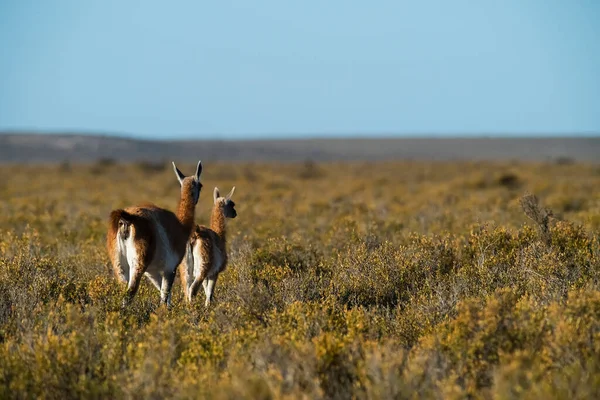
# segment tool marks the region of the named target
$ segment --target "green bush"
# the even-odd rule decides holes
[[[121,308],[125,287],[113,278],[105,248],[106,218],[111,209],[149,200],[173,210],[179,193],[171,171],[155,168],[150,176],[139,165],[49,166],[45,180],[33,179],[35,166],[1,167],[0,234],[0,398],[214,398],[218,399],[333,398],[381,399],[396,398],[571,399],[600,398],[600,219],[600,177],[595,166],[576,164],[432,163],[408,163],[318,164],[213,165],[215,175],[207,175],[204,188],[236,186],[238,217],[228,225],[229,265],[217,283],[213,305],[206,310],[202,300],[186,306],[177,280],[171,310],[160,306],[157,291],[145,278],[131,306]],[[209,190],[203,190],[197,210],[199,223],[207,223],[212,201]],[[541,203],[560,213],[555,215]]]

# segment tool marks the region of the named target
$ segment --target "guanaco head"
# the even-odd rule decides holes
[[[190,198],[193,200],[193,204],[196,205],[198,201],[202,185],[200,182],[200,175],[202,171],[202,165],[199,160],[195,174],[193,176],[187,177],[177,168],[174,162],[172,164],[177,178],[181,186],[181,190],[182,198]]]
[[[225,197],[221,197],[219,190],[216,186],[214,189],[213,197],[214,199],[214,204],[221,207],[223,213],[226,218],[234,218],[238,215],[235,209],[235,203],[231,199],[232,196],[235,190],[235,185],[232,189]]]

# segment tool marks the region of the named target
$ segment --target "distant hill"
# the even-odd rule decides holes
[[[302,161],[310,159],[317,161],[340,161],[361,160],[365,161],[388,160],[492,160],[577,161],[600,162],[600,137],[548,138],[406,138],[354,139],[259,140],[245,141],[188,140],[166,141],[140,140],[108,136],[58,134],[0,133],[0,163],[52,163],[65,161],[76,162],[90,162],[100,159],[112,159],[116,161],[154,161],[172,159],[183,161],[206,160],[247,161]]]

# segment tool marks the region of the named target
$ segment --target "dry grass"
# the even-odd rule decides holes
[[[123,290],[111,276],[104,244],[106,217],[111,209],[149,200],[172,209],[177,204],[178,184],[171,171],[158,164],[122,165],[102,162],[91,165],[3,166],[0,173],[0,398],[494,398],[594,398],[600,390],[600,174],[598,166],[578,164],[460,163],[267,164],[205,165],[197,222],[207,223],[214,186],[236,186],[238,217],[229,224],[230,265],[217,284],[214,305],[206,311],[201,303],[187,308],[178,287],[174,288],[174,307],[170,311],[159,307],[158,292],[145,280],[130,309],[120,310]]]

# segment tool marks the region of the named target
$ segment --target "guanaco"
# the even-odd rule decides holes
[[[216,186],[213,193],[214,202],[209,227],[197,225],[189,240],[183,264],[180,268],[180,274],[185,298],[191,303],[193,298],[197,293],[202,283],[206,297],[205,306],[209,306],[211,301],[218,276],[227,267],[226,232],[226,218],[236,218],[235,203],[231,200],[235,187],[224,197],[220,196],[219,190]]]
[[[127,289],[123,305],[128,304],[136,294],[141,278],[145,274],[160,292],[161,303],[170,306],[171,300],[171,291],[177,268],[185,254],[187,245],[194,226],[195,209],[202,187],[200,176],[203,164],[199,161],[194,175],[187,177],[173,164],[174,171],[181,187],[180,198],[176,214],[153,204],[145,204],[140,206],[114,210],[110,214],[107,238],[107,247],[114,273],[118,280],[127,284]]]

